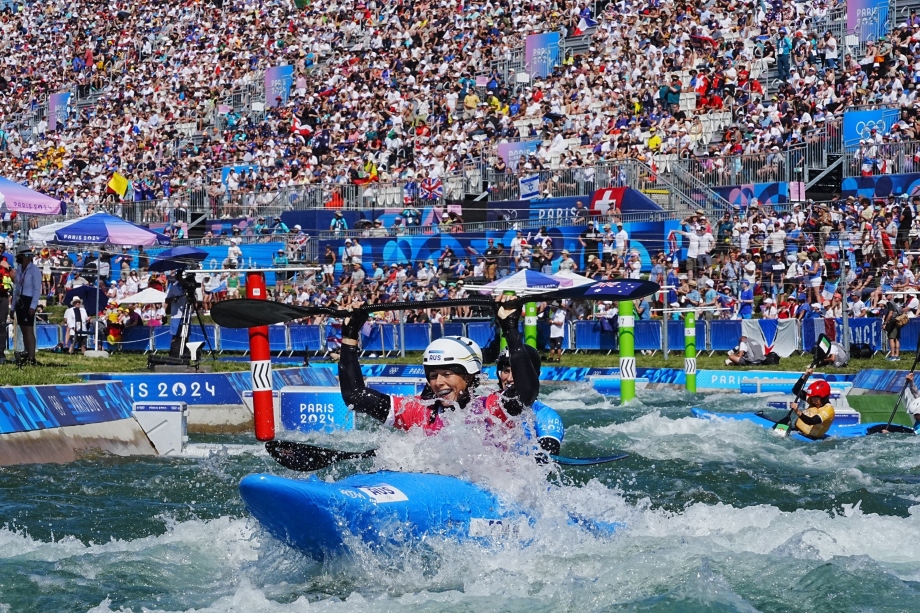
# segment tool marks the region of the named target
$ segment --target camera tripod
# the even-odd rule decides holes
[[[170,356],[184,359],[187,352],[190,359],[194,358],[191,351],[187,346],[187,342],[190,335],[192,323],[192,316],[193,310],[197,320],[198,324],[208,348],[208,354],[214,356],[214,349],[207,334],[198,303],[196,294],[197,284],[192,276],[189,284],[184,277],[180,282],[185,294],[186,301],[186,305],[182,313],[182,319],[180,323],[177,336],[179,340],[179,345],[175,356],[172,345],[170,351]]]

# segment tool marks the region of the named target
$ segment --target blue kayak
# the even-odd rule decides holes
[[[809,438],[798,432],[790,431],[789,437],[806,442],[817,442],[821,440],[855,438],[879,433],[888,424],[881,422],[839,425],[833,423],[824,438],[818,439]],[[777,422],[760,412],[719,413],[693,407],[691,411],[694,417],[705,419],[720,419],[749,421],[768,429],[773,429]],[[891,433],[915,434],[914,430],[908,427],[892,424],[886,428]]]
[[[453,477],[430,474],[381,471],[367,474],[357,474],[332,484],[314,477],[298,480],[267,474],[255,474],[244,477],[240,484],[240,494],[246,506],[268,532],[280,540],[318,560],[349,552],[349,543],[356,537],[376,550],[385,550],[389,547],[402,547],[432,537],[448,538],[460,542],[471,541],[488,544],[496,539],[519,538],[524,545],[528,526],[534,521],[524,509],[503,503],[496,495],[476,485]],[[570,514],[568,522],[600,537],[606,537],[623,528],[623,524],[595,520]]]
[[[419,473],[378,472],[367,474],[357,474],[332,484],[311,476],[301,481],[267,474],[255,474],[244,477],[240,484],[241,497],[251,512],[273,536],[317,559],[347,551],[346,538],[352,534],[373,547],[403,544],[431,536],[440,536],[458,540],[485,539],[511,534],[529,519],[520,509],[506,506],[492,493],[475,485],[453,477]]]

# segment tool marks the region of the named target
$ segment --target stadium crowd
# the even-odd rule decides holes
[[[472,161],[487,161],[495,172],[512,172],[493,150],[498,139],[521,136],[520,121],[530,119],[529,133],[547,143],[520,164],[522,169],[593,165],[621,157],[696,156],[720,165],[727,155],[764,154],[808,140],[850,108],[872,104],[900,106],[902,119],[887,133],[873,133],[862,146],[916,139],[916,84],[920,79],[920,17],[914,14],[860,57],[849,55],[826,27],[834,2],[616,2],[604,3],[490,0],[485,2],[315,2],[301,9],[284,0],[215,4],[193,1],[116,3],[46,1],[0,12],[0,124],[0,174],[60,199],[83,215],[103,208],[120,215],[127,200],[150,202],[139,222],[182,224],[192,197],[207,198],[215,217],[248,216],[274,234],[304,236],[302,229],[258,217],[278,189],[308,184],[341,185],[444,177]],[[612,218],[598,221],[579,237],[577,253],[567,253],[545,233],[509,241],[498,254],[449,253],[425,262],[354,262],[353,245],[332,251],[334,273],[284,279],[276,288],[276,299],[303,304],[347,303],[352,296],[393,297],[402,278],[404,298],[458,296],[470,279],[490,279],[523,268],[572,270],[596,278],[644,275],[672,286],[655,306],[691,304],[707,317],[800,317],[835,314],[845,307],[877,313],[901,292],[915,287],[915,242],[916,201],[839,200],[780,211],[754,205],[722,219],[690,218],[644,270]],[[587,52],[563,55],[551,75],[521,83],[504,69],[522,49],[527,33],[559,31],[563,39],[588,36]],[[36,264],[56,271],[45,290],[59,297],[76,282],[83,263],[64,252],[37,253]],[[265,109],[248,104],[263,95],[265,69],[287,63],[294,68],[291,92],[265,92]],[[24,117],[39,117],[50,93],[73,91],[71,108],[51,130],[47,118],[21,123]],[[150,281],[136,258],[122,281],[105,288],[115,302],[133,286],[132,268],[140,290]],[[731,125],[711,143],[700,118],[710,111],[731,111]],[[764,75],[775,65],[781,81],[775,94],[765,95]],[[124,196],[109,186],[116,171],[132,183]],[[368,228],[368,236],[400,233],[398,228]],[[221,299],[220,280],[209,279],[214,300]],[[220,169],[231,164],[249,168],[224,175]],[[572,317],[591,317],[590,310],[575,306]],[[444,221],[446,232],[462,228],[456,220]],[[678,242],[690,248],[684,261],[677,253]],[[915,297],[901,303],[916,313]],[[281,255],[294,260],[296,245]],[[417,222],[409,213],[401,227]]]
[[[538,0],[521,5],[502,0],[479,2],[317,2],[300,9],[287,0],[215,4],[195,1],[116,3],[51,1],[4,9],[0,21],[2,120],[0,172],[89,213],[122,198],[107,188],[115,171],[132,181],[128,200],[154,201],[139,222],[181,221],[191,194],[205,194],[217,216],[253,215],[279,188],[316,183],[335,185],[446,176],[471,160],[495,161],[495,170],[504,170],[491,145],[499,138],[519,136],[518,120],[536,118],[529,129],[548,143],[523,166],[590,165],[628,155],[652,161],[657,154],[711,155],[716,163],[727,154],[764,153],[803,142],[811,131],[859,104],[901,105],[902,123],[877,139],[914,138],[920,16],[912,15],[886,39],[879,40],[864,57],[851,57],[825,27],[832,2],[623,2],[600,4]],[[527,34],[554,30],[570,40],[584,28],[592,46],[583,54],[566,54],[550,76],[521,83],[501,67],[521,51]],[[71,109],[51,131],[47,117],[34,123],[31,141],[18,119],[39,114],[50,93],[74,91]],[[285,64],[294,68],[290,97],[274,91],[263,94],[265,69]],[[706,112],[729,109],[733,118],[722,137],[709,143],[700,119]],[[763,78],[774,64],[782,81],[775,95],[765,96]],[[220,168],[242,164],[253,168],[227,182]],[[249,101],[265,95],[267,108],[253,111]],[[680,104],[682,94],[692,94],[689,107]]]

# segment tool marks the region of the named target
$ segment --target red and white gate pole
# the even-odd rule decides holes
[[[268,326],[249,327],[250,352],[251,356],[252,394],[254,413],[254,426],[256,438],[261,441],[268,441],[274,439],[275,431],[271,361]],[[267,299],[266,284],[264,274],[260,272],[248,272],[246,286],[247,298],[262,300]]]

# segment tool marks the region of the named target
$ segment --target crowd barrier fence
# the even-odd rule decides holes
[[[269,343],[272,354],[322,353],[342,335],[339,327],[296,324],[269,326]],[[421,351],[432,341],[443,336],[456,335],[467,336],[484,348],[494,337],[495,329],[491,321],[475,322],[409,323],[402,326],[406,351]],[[602,324],[600,320],[568,321],[564,329],[563,351],[611,351],[619,348],[616,327]],[[705,351],[711,353],[729,351],[738,345],[742,329],[741,320],[698,320],[696,324],[696,346],[698,353]],[[100,341],[109,349],[146,352],[169,351],[171,337],[168,326],[126,328],[119,344],[108,343],[100,334]],[[212,349],[217,352],[249,352],[249,335],[246,329],[229,329],[210,324],[204,326],[204,335],[199,325],[193,325],[189,341],[204,341],[206,335]],[[399,351],[403,344],[400,323],[376,323],[369,326],[370,333],[363,336],[362,347],[367,352],[387,355]],[[848,322],[851,343],[867,343],[874,352],[888,350],[887,336],[880,318],[851,318]],[[843,320],[817,318],[799,321],[800,352],[811,352],[818,335],[826,332],[833,340],[842,341]],[[635,350],[660,352],[663,347],[662,322],[658,320],[640,320],[635,322]],[[38,349],[47,350],[58,346],[65,338],[65,327],[55,324],[38,324],[36,328]],[[684,321],[668,321],[668,345],[669,351],[682,351],[684,347]],[[920,318],[911,321],[901,329],[901,346],[911,351],[920,338]],[[549,349],[550,324],[541,322],[537,326],[538,348]],[[777,320],[754,320],[759,324],[768,343],[776,336]],[[206,342],[201,350],[209,349]],[[12,337],[7,346],[12,348]]]

